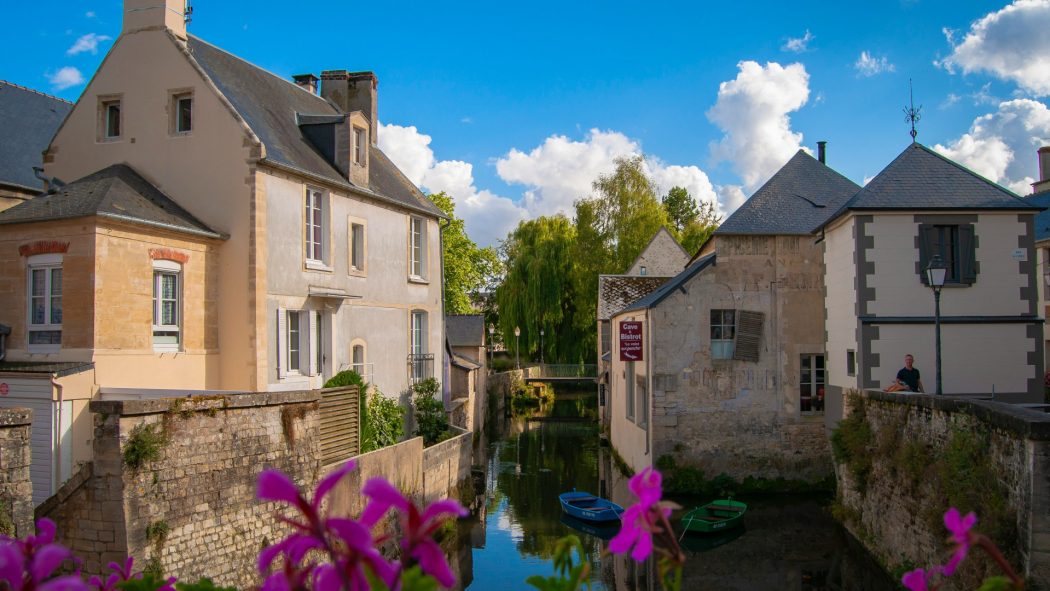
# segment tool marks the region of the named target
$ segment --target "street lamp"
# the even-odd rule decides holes
[[[936,395],[942,395],[941,350],[940,307],[940,292],[945,282],[947,271],[947,265],[939,255],[934,255],[927,266],[925,270],[928,285],[933,289],[935,301],[935,326],[936,376]]]
[[[516,369],[520,370],[520,357],[519,352],[520,348],[519,346],[520,328],[516,325],[514,332],[516,339],[516,345],[515,349],[516,359]]]
[[[492,364],[494,356],[494,336],[495,328],[494,323],[490,323],[488,329],[489,337],[489,370],[492,371]]]
[[[541,366],[545,365],[544,364],[543,351],[543,338],[545,333],[544,329],[541,328],[539,332],[540,332],[541,342],[541,347],[540,351],[541,357]]]

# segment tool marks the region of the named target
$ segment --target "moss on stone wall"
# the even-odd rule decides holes
[[[831,441],[833,456],[836,462],[844,465],[849,469],[858,489],[862,494],[866,491],[868,478],[872,469],[874,435],[867,420],[865,404],[861,401],[853,407],[850,415],[842,420],[832,434]]]
[[[137,471],[147,463],[158,460],[162,449],[167,443],[167,438],[163,431],[158,429],[156,424],[148,424],[142,423],[133,428],[123,449],[123,460],[125,465],[133,471]]]

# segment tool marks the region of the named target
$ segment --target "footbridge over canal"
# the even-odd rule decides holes
[[[540,382],[562,382],[585,383],[594,382],[597,377],[597,366],[593,364],[540,364],[523,369],[525,383]]]

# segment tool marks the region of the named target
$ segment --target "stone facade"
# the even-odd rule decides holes
[[[33,514],[32,485],[30,479],[30,437],[32,418],[32,409],[0,409],[0,533],[21,537],[33,532]]]
[[[973,401],[915,394],[894,394],[877,391],[847,393],[847,413],[862,418],[873,436],[863,458],[871,463],[862,477],[853,464],[840,457],[836,470],[838,477],[838,501],[846,524],[877,558],[892,568],[908,564],[926,566],[944,563],[946,531],[939,518],[946,509],[945,491],[934,488],[939,468],[931,464],[948,455],[953,436],[981,442],[980,463],[987,459],[985,467],[993,476],[975,506],[958,506],[963,513],[974,510],[978,515],[977,531],[989,532],[992,506],[998,504],[1009,530],[1016,531],[1016,539],[993,539],[1000,546],[1014,549],[1011,557],[1018,572],[1043,586],[1050,582],[1050,492],[1045,485],[1050,477],[1050,417],[1045,414],[991,401]],[[978,580],[996,570],[980,551],[974,551],[960,572],[962,588],[975,588]],[[979,468],[969,464],[966,469],[975,471]],[[908,452],[916,454],[908,464]],[[922,454],[931,454],[928,462]]]
[[[667,229],[662,227],[657,232],[629,268],[625,274],[631,276],[639,276],[644,275],[670,277],[678,274],[686,265],[689,261],[689,255],[674,238]]]

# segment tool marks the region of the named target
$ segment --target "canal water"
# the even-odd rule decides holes
[[[476,517],[461,526],[460,579],[469,590],[534,589],[524,582],[531,575],[553,576],[552,556],[556,541],[570,532],[579,536],[588,552],[593,590],[658,590],[654,563],[638,564],[624,557],[612,557],[605,550],[614,531],[565,522],[556,495],[574,488],[610,497],[625,507],[635,500],[627,488],[627,481],[613,465],[608,448],[601,445],[596,421],[579,421],[579,416],[593,418],[597,412],[595,394],[592,390],[560,392],[551,408],[543,409],[536,418],[512,418],[501,420],[487,442],[482,440],[484,496]],[[754,590],[877,590],[899,588],[862,548],[830,515],[827,499],[767,496],[742,500],[749,504],[745,528],[716,538],[686,536],[683,543],[688,559],[684,572],[682,589]],[[710,499],[672,498],[684,507],[693,507]],[[671,521],[676,528],[680,510]]]

